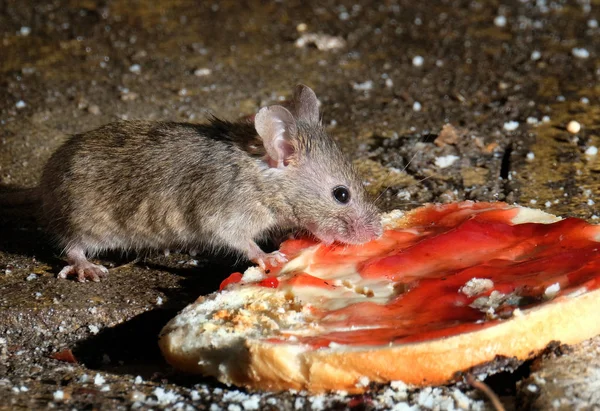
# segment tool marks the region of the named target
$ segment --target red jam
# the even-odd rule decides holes
[[[220,283],[219,290],[221,290],[225,289],[228,285],[238,283],[241,281],[243,275],[239,272],[235,272],[230,275],[224,280]]]
[[[279,284],[279,281],[277,277],[268,277],[259,282],[258,285],[262,287],[271,288],[277,288]]]
[[[407,228],[386,231],[381,239],[359,246],[338,245],[320,246],[310,267],[326,268],[335,276],[336,268],[353,264],[364,279],[386,279],[393,283],[396,292],[385,305],[364,299],[333,311],[317,311],[320,323],[326,331],[318,336],[298,336],[298,341],[321,347],[334,343],[356,345],[384,345],[391,342],[404,343],[446,337],[490,326],[510,316],[515,308],[526,309],[546,302],[549,298],[545,293],[548,287],[558,283],[560,288],[554,298],[582,289],[592,290],[600,287],[600,242],[600,228],[579,219],[569,218],[550,224],[530,223],[513,225],[512,220],[518,213],[518,209],[503,203],[464,203],[426,206],[409,215]],[[278,279],[281,285],[300,287],[307,286],[335,289],[329,280],[298,272],[288,273]],[[493,288],[471,297],[459,290],[472,278],[493,280]],[[473,303],[479,298],[489,296],[494,292],[504,294],[505,298],[493,310],[496,314],[509,313],[506,317],[495,316]],[[312,240],[298,239],[284,242],[281,249],[290,259],[316,243]]]

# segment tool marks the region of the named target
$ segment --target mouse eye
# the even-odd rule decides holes
[[[344,186],[338,186],[333,189],[332,194],[336,201],[340,203],[341,204],[345,204],[349,202],[350,198],[350,193],[348,188]]]

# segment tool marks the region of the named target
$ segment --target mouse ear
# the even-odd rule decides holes
[[[255,129],[262,140],[268,156],[270,165],[278,168],[284,168],[288,163],[290,158],[294,152],[294,148],[292,142],[296,137],[297,131],[295,120],[291,113],[282,106],[272,106],[263,108],[255,115]]]
[[[319,106],[318,100],[313,90],[307,86],[302,84],[296,86],[293,99],[293,111],[296,118],[302,121],[315,124],[319,123]]]

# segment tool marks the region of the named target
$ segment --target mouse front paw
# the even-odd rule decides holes
[[[258,264],[261,269],[265,270],[269,267],[273,267],[281,265],[288,261],[287,257],[282,253],[278,251],[273,251],[275,252],[267,253],[261,252],[260,255],[250,259],[255,263]]]
[[[69,276],[77,276],[77,280],[80,282],[84,282],[88,281],[99,282],[101,278],[106,277],[108,273],[108,269],[101,265],[97,265],[86,261],[84,262],[78,262],[72,265],[67,265],[59,272],[58,277],[59,278],[65,279]]]

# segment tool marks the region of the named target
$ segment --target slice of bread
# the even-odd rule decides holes
[[[290,240],[281,246],[291,259],[285,266],[275,268],[267,275],[254,267],[220,291],[198,299],[167,324],[161,333],[159,344],[168,363],[184,371],[214,376],[223,383],[271,391],[292,389],[316,392],[343,390],[352,393],[363,392],[371,382],[384,383],[396,380],[419,386],[448,383],[460,372],[502,356],[523,360],[536,355],[552,341],[571,344],[600,334],[600,236],[600,228],[576,219],[563,220],[541,211],[498,203],[464,203],[429,205],[407,213],[393,212],[382,217],[386,231],[381,239],[362,246],[324,246],[308,240]]]

